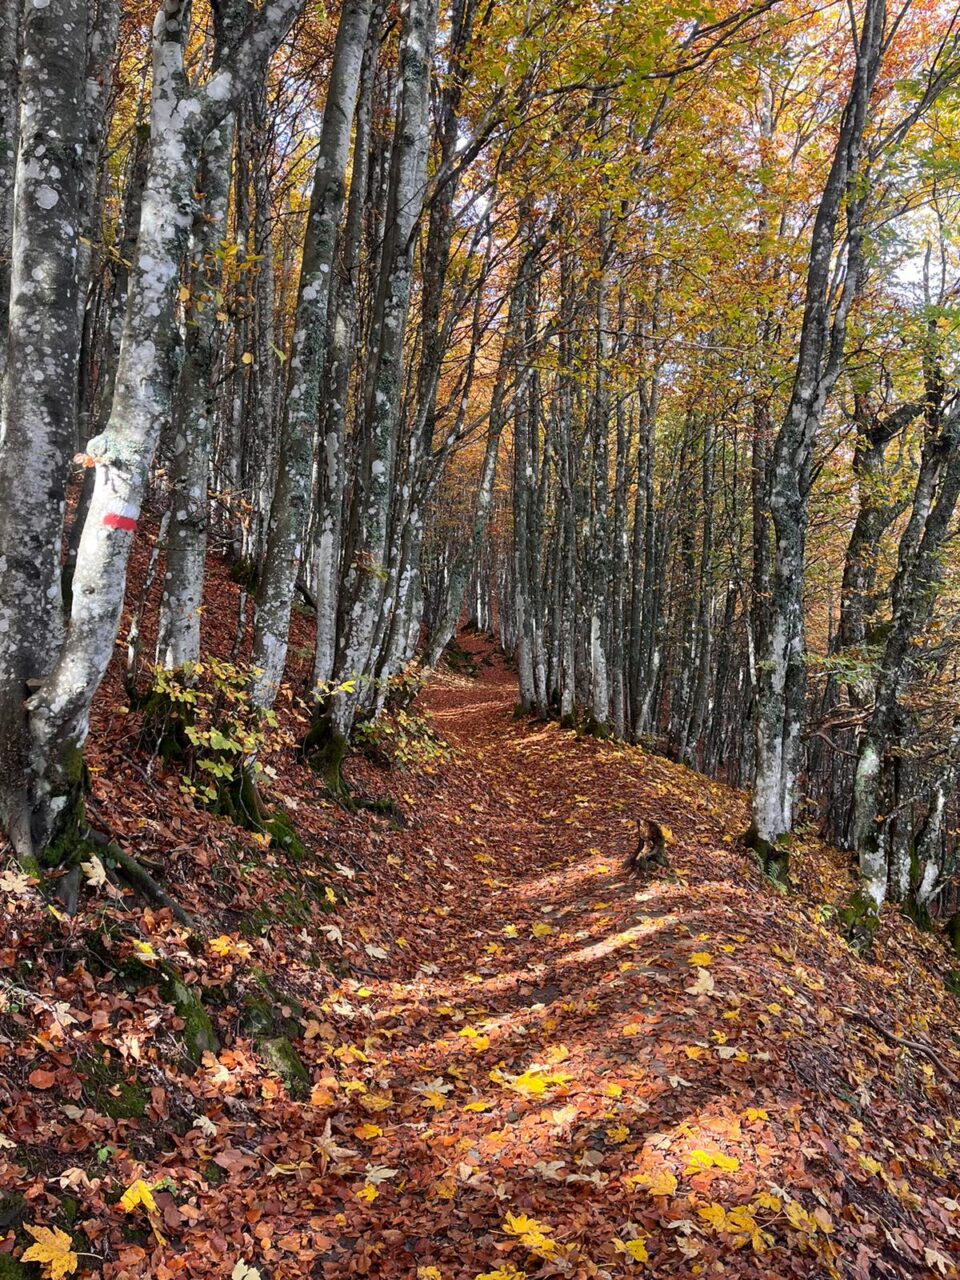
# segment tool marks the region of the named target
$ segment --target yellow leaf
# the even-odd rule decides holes
[[[549,1089],[567,1082],[571,1079],[570,1075],[562,1072],[550,1073],[534,1068],[506,1081],[506,1087],[524,1096],[531,1097],[540,1097]]]
[[[624,1025],[621,1031],[621,1035],[626,1038],[631,1038],[640,1034],[643,1032],[643,1025],[636,1023],[629,1023]]]
[[[643,1240],[637,1239],[625,1241],[620,1241],[616,1242],[621,1246],[622,1251],[632,1258],[635,1262],[645,1262],[649,1260],[649,1256]]]
[[[367,1182],[362,1189],[356,1192],[356,1196],[367,1203],[372,1203],[377,1197],[379,1193],[378,1189],[373,1183]]]
[[[723,1206],[717,1203],[712,1203],[702,1208],[698,1209],[699,1216],[705,1220],[715,1231],[720,1232],[726,1230],[726,1223],[727,1217],[726,1212]]]
[[[518,937],[518,931],[515,925],[510,924],[503,927],[502,932],[505,937],[512,938]]]
[[[768,1120],[769,1116],[766,1110],[757,1108],[747,1108],[742,1114],[749,1124],[761,1120]]]
[[[664,1167],[650,1174],[643,1173],[632,1175],[629,1179],[631,1184],[644,1190],[651,1196],[671,1196],[677,1191],[678,1181],[674,1173],[669,1169]]]
[[[467,1112],[476,1113],[484,1112],[490,1108],[491,1104],[483,1100],[479,1100],[468,1103],[464,1106],[463,1110]]]
[[[360,1099],[360,1106],[365,1110],[372,1112],[378,1112],[387,1110],[393,1105],[391,1100],[379,1095],[371,1094]]]
[[[416,1274],[417,1280],[443,1280],[439,1269],[433,1266],[423,1266],[418,1268]]]
[[[253,353],[249,352],[244,352],[241,357],[241,362],[245,365],[250,365],[253,363],[254,359]]]
[[[78,1261],[77,1254],[71,1250],[72,1238],[60,1229],[23,1224],[35,1241],[22,1255],[22,1262],[37,1262],[43,1267],[48,1280],[57,1280],[76,1271]]]
[[[739,1169],[739,1159],[720,1153],[709,1153],[699,1149],[691,1152],[684,1173],[693,1174],[712,1168],[716,1168],[728,1172],[733,1172]]]
[[[443,1109],[446,1104],[446,1099],[443,1094],[436,1090],[424,1090],[423,1095],[426,1105],[437,1111]]]
[[[148,1214],[157,1212],[157,1205],[152,1195],[152,1188],[139,1177],[124,1193],[119,1202],[121,1208],[126,1212],[131,1212],[141,1204]]]
[[[696,952],[691,955],[688,960],[689,964],[696,967],[705,968],[709,967],[712,963],[712,954],[707,952]]]
[[[554,932],[553,926],[542,922],[538,922],[532,926],[531,931],[533,935],[538,938],[542,938],[548,936]]]
[[[369,1140],[382,1136],[383,1130],[377,1125],[370,1123],[363,1123],[354,1130],[354,1135],[360,1139]]]
[[[872,1158],[862,1154],[859,1158],[859,1163],[864,1170],[875,1175],[880,1173],[882,1169],[881,1163]]]
[[[504,1219],[502,1230],[507,1234],[516,1237],[531,1251],[546,1259],[556,1252],[557,1245],[547,1237],[553,1232],[551,1228],[524,1214],[515,1215],[508,1213]]]
[[[816,1232],[816,1223],[797,1201],[792,1201],[785,1206],[785,1214],[791,1226],[799,1230]]]
[[[133,945],[135,949],[142,958],[149,959],[159,959],[158,955],[150,943],[134,940]]]
[[[526,1280],[526,1273],[515,1269],[508,1264],[493,1271],[478,1274],[474,1280]]]
[[[623,1087],[617,1084],[608,1084],[604,1090],[605,1096],[612,1098],[617,1098],[623,1095]]]

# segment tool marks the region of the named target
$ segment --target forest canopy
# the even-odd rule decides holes
[[[960,4],[933,0],[0,0],[0,1278],[295,1280],[353,1275],[424,1280],[615,1280],[650,1265],[664,1275],[874,1279],[957,1275],[960,1187],[956,1006],[960,971]]]
[[[950,4],[576,4],[357,0],[337,11],[289,0],[258,9],[243,1],[3,4],[0,324],[4,380],[0,482],[0,650],[3,826],[20,855],[70,857],[89,709],[119,639],[130,546],[147,529],[162,563],[162,600],[151,641],[131,643],[130,680],[153,668],[180,673],[200,661],[206,553],[216,551],[248,589],[236,647],[249,655],[248,699],[266,715],[284,678],[292,608],[306,605],[317,615],[306,748],[336,790],[343,751],[414,669],[435,666],[465,616],[515,656],[522,709],[656,748],[755,794],[749,839],[770,874],[786,876],[791,831],[809,820],[859,857],[866,926],[889,894],[923,917],[950,906],[960,722],[955,695],[953,530],[960,471],[956,393],[958,20]]]

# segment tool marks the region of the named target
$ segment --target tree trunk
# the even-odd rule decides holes
[[[69,629],[58,646],[60,584],[44,593],[31,581],[42,624],[47,628],[40,685],[26,703],[28,724],[2,716],[4,739],[0,755],[15,766],[3,789],[4,824],[20,855],[54,849],[75,814],[82,778],[79,763],[92,700],[112,656],[122,608],[127,564],[147,471],[170,406],[169,353],[180,264],[192,219],[196,159],[204,139],[229,111],[245,84],[257,77],[296,15],[301,0],[280,0],[254,17],[218,73],[202,88],[188,85],[183,70],[184,8],[167,0],[154,25],[151,142],[140,227],[111,413],[104,431],[87,445],[97,475],[78,551]],[[28,423],[16,398],[25,395],[21,378],[8,378],[11,402],[3,466],[9,491],[15,478],[20,482],[3,508],[5,522],[0,534],[0,560],[10,564],[30,525],[47,575],[57,571],[63,512],[62,498],[50,501],[66,463],[64,422],[48,423],[48,410]],[[56,312],[44,334],[56,342],[74,337],[78,312],[72,292],[65,307],[61,290],[73,287],[77,168],[79,147],[58,158],[47,133],[38,156],[32,131],[25,130],[18,193],[23,205],[24,268],[31,254],[52,250],[61,266],[47,277],[57,286]],[[42,42],[34,65],[44,109],[54,111],[58,130],[83,116],[69,105],[79,101],[78,77],[82,78],[85,38],[72,39],[60,13],[33,8],[29,18]],[[39,469],[32,439],[34,474],[46,467],[51,486],[42,515],[16,464],[23,431],[33,428],[47,432]],[[28,632],[6,630],[3,669],[28,679],[39,634],[36,621]],[[30,303],[35,286],[31,272],[29,287],[15,289],[27,313],[11,328],[12,342],[39,335]],[[4,576],[2,609],[10,609],[20,569]],[[35,235],[40,217],[51,219],[41,246]],[[51,364],[48,385],[61,384]],[[79,13],[73,23],[77,32],[86,32]],[[70,382],[71,405],[77,381]]]
[[[803,594],[808,501],[814,443],[824,405],[839,375],[848,314],[859,285],[863,205],[862,147],[872,92],[882,58],[886,0],[867,0],[856,42],[856,59],[852,84],[841,121],[839,137],[814,224],[807,273],[805,303],[794,383],[788,407],[773,447],[770,469],[769,505],[775,533],[775,551],[770,580],[769,622],[758,664],[757,758],[754,782],[753,821],[749,838],[769,873],[784,877],[788,860],[785,842],[791,830],[805,687],[803,616]],[[846,273],[838,299],[831,312],[836,227],[846,208]]]
[[[68,461],[75,447],[77,378],[80,331],[76,269],[81,191],[86,58],[86,11],[83,0],[66,0],[59,6],[26,8],[24,20],[20,134],[15,177],[7,357],[0,429],[0,734],[0,821],[21,857],[48,843],[58,812],[70,808],[51,795],[39,813],[32,798],[38,763],[23,707],[28,687],[47,678],[54,665],[65,632],[59,579]],[[44,766],[57,751],[45,751]],[[51,786],[61,790],[59,777]]]
[[[289,360],[289,377],[282,429],[276,487],[271,508],[270,527],[257,604],[253,652],[254,675],[250,696],[261,710],[271,707],[284,673],[292,602],[302,557],[325,346],[326,328],[338,227],[345,196],[345,182],[353,120],[373,0],[349,0],[342,10],[323,120],[299,284],[296,318]]]

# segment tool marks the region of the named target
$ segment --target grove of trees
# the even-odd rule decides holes
[[[151,546],[163,595],[139,663],[189,680],[203,653],[207,558],[224,557],[244,591],[237,633],[251,709],[267,718],[285,677],[293,609],[316,615],[305,750],[331,788],[355,733],[439,662],[463,623],[493,632],[516,665],[521,710],[655,749],[754,794],[749,842],[772,878],[786,880],[793,832],[813,828],[857,857],[861,877],[849,924],[868,930],[888,898],[924,921],[955,912],[960,724],[958,669],[960,442],[957,311],[960,288],[960,8],[945,0],[852,0],[848,3],[511,0],[344,0],[338,8],[288,0],[0,0],[0,825],[19,859],[65,865],[85,836],[83,752],[93,700],[129,629],[123,614],[133,540]]]

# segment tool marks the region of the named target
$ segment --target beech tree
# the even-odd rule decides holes
[[[338,802],[352,802],[341,764],[403,714],[470,625],[491,632],[516,670],[518,711],[642,746],[752,792],[752,826],[745,836],[767,874],[789,888],[791,846],[814,826],[850,853],[861,883],[846,922],[866,939],[889,898],[926,924],[954,909],[959,763],[956,612],[958,190],[953,159],[959,16],[949,7],[865,0],[810,12],[790,0],[746,6],[480,4],[472,0],[348,0],[329,11],[299,4],[163,0],[150,30],[130,0],[68,0],[41,6],[0,2],[0,356],[0,822],[18,857],[75,862],[85,823],[83,749],[96,696],[120,643],[128,657],[120,676],[133,713],[145,715],[174,684],[196,693],[207,657],[226,632],[232,677],[262,734],[290,704],[304,709],[302,751]],[[260,748],[242,747],[243,807],[253,797]],[[210,614],[228,576],[234,617]]]
[[[249,81],[259,75],[296,16],[299,0],[282,0],[254,15],[205,84],[190,83],[183,67],[189,10],[178,0],[164,0],[154,23],[150,141],[139,224],[111,410],[103,432],[88,442],[86,458],[96,477],[77,553],[69,618],[64,618],[58,580],[66,466],[75,436],[74,410],[78,315],[74,279],[78,229],[78,156],[81,150],[86,17],[79,2],[64,25],[58,12],[32,8],[23,37],[35,43],[21,99],[19,148],[14,196],[13,257],[18,273],[11,283],[11,320],[5,386],[0,488],[6,497],[0,534],[0,601],[4,720],[4,774],[0,795],[5,828],[21,857],[49,850],[56,859],[77,835],[83,781],[80,761],[92,701],[113,652],[123,600],[127,564],[147,471],[172,400],[170,356],[179,272],[193,215],[193,186],[202,143],[226,116]],[[49,252],[53,260],[40,275],[59,296],[31,306],[35,283],[31,255]],[[22,399],[36,397],[35,357],[20,344],[36,346],[51,402],[33,415]],[[30,626],[19,603],[27,597],[39,605]]]

